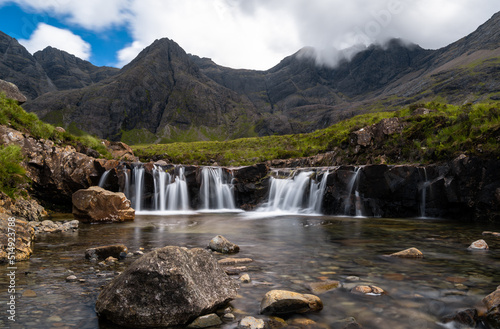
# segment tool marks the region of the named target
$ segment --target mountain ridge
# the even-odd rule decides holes
[[[34,70],[41,67],[39,82],[46,78],[47,84],[40,96],[30,100],[23,106],[29,111],[35,112],[44,120],[76,131],[83,130],[101,137],[132,143],[230,139],[241,137],[308,132],[328,126],[343,119],[379,108],[396,108],[410,103],[423,102],[437,98],[457,104],[500,98],[500,74],[497,63],[500,58],[500,38],[496,32],[500,26],[500,13],[497,13],[474,32],[441,49],[429,50],[394,39],[383,45],[372,45],[357,53],[348,60],[343,60],[335,67],[321,66],[299,51],[285,58],[269,70],[261,71],[229,68],[218,65],[209,59],[187,54],[177,43],[167,38],[157,40],[147,47],[131,62],[119,70],[100,68],[61,51],[49,49],[37,53],[32,58]],[[52,62],[44,59],[50,51],[54,53]],[[0,63],[0,79],[5,65],[3,59]],[[44,67],[48,74],[43,75]]]

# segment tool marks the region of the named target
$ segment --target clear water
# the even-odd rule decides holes
[[[329,279],[341,281],[345,287],[319,295],[324,302],[324,309],[316,314],[303,315],[329,328],[341,328],[345,325],[344,318],[353,317],[365,328],[442,328],[438,323],[442,317],[459,309],[480,306],[482,298],[496,289],[500,282],[500,239],[481,236],[483,230],[499,231],[500,227],[481,224],[467,224],[441,220],[417,219],[396,219],[307,216],[295,215],[268,217],[261,213],[256,216],[248,214],[205,214],[158,216],[139,215],[134,222],[118,224],[82,225],[78,232],[37,237],[34,254],[29,261],[17,263],[16,323],[8,322],[6,312],[7,278],[4,274],[0,278],[1,328],[115,328],[110,324],[99,323],[94,310],[95,301],[101,287],[138,256],[120,262],[115,266],[103,267],[84,259],[85,248],[117,243],[126,244],[131,252],[143,247],[146,251],[168,245],[204,248],[214,236],[220,234],[239,245],[241,250],[237,257],[250,257],[255,261],[248,265],[248,272],[253,281],[249,284],[242,284],[238,296],[231,304],[238,310],[237,317],[248,315],[265,318],[258,314],[261,297],[270,289],[286,289],[309,294],[308,284]],[[350,293],[349,289],[360,283],[376,285],[388,293],[381,296],[361,296]],[[417,247],[426,257],[419,260],[393,259],[382,256],[411,247]],[[473,252],[466,250],[470,243],[483,237],[491,247],[487,252]],[[65,282],[70,270],[84,282]],[[33,290],[37,297],[22,297],[25,290]],[[347,276],[359,276],[360,282],[346,281]],[[220,328],[235,328],[237,323],[223,324]],[[62,215],[59,219],[72,219],[71,215]],[[6,265],[0,265],[1,272],[6,273]]]

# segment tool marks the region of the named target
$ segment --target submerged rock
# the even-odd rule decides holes
[[[239,252],[240,248],[239,246],[229,241],[224,237],[220,235],[218,235],[211,240],[209,244],[209,248],[214,251],[216,251],[224,254],[237,253]]]
[[[103,246],[92,248],[90,248],[85,251],[85,258],[90,259],[96,259],[103,260],[109,258],[107,257],[121,258],[122,251],[127,253],[128,249],[125,245],[119,244],[115,245]]]
[[[332,290],[340,287],[340,282],[335,280],[326,280],[328,281],[316,282],[310,283],[309,286],[310,289],[313,294],[321,294]]]
[[[98,297],[96,305],[96,311],[101,319],[106,319],[121,326],[146,328],[175,326],[188,324],[199,316],[211,313],[236,297],[238,285],[225,274],[218,264],[214,256],[206,250],[198,248],[192,249],[170,246],[155,250],[138,259],[104,288]]]
[[[443,320],[443,323],[456,322],[465,325],[469,327],[475,328],[479,322],[478,311],[475,309],[467,309],[465,310],[459,311],[454,314],[446,316]]]
[[[91,223],[92,222],[120,222],[132,220],[135,218],[135,210],[131,206],[130,202],[123,193],[119,193],[108,191],[100,187],[94,186],[86,189],[79,190],[73,194],[72,198],[73,206],[73,214],[75,218],[83,222]]]
[[[405,258],[423,258],[423,253],[419,250],[417,248],[413,248],[413,247],[408,249],[394,253],[388,256],[394,257]]]
[[[301,294],[296,292],[281,290],[274,290],[267,292],[261,302],[260,309],[260,314],[277,314],[300,313],[321,311],[323,308],[323,304],[320,298],[314,295],[306,294]]]

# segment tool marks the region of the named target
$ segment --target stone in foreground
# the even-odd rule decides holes
[[[385,293],[384,290],[379,287],[370,285],[369,286],[365,285],[359,285],[355,287],[350,291],[353,293],[363,294],[368,295],[377,296],[381,295]]]
[[[394,253],[388,256],[394,257],[405,258],[423,258],[423,253],[419,250],[417,248],[413,248],[414,247],[398,252]]]
[[[230,279],[219,266],[215,258],[209,251],[198,248],[191,249],[169,246],[148,253],[133,263],[109,284],[104,287],[97,300],[96,310],[100,318],[108,320],[120,326],[138,328],[144,328],[165,327],[190,324],[197,317],[211,313],[236,297],[238,288],[237,283]]]
[[[121,222],[134,220],[135,216],[135,210],[131,206],[130,202],[123,193],[119,193],[108,191],[100,187],[94,186],[87,189],[79,190],[72,195],[73,209],[73,214],[75,218],[83,222],[91,223],[94,222]]]
[[[282,290],[273,290],[266,293],[266,294],[261,302],[260,309],[260,314],[281,314],[298,313],[315,312],[323,309],[323,304],[320,298],[314,295],[306,294],[302,294],[290,291]]]
[[[496,290],[484,298],[483,302],[487,309],[487,312],[485,318],[485,322],[492,328],[500,328],[500,289]]]
[[[238,328],[245,329],[263,329],[265,328],[265,324],[264,320],[255,318],[250,316],[245,316],[240,322],[238,326]]]
[[[209,244],[209,248],[214,251],[216,251],[225,254],[238,253],[240,249],[241,248],[237,245],[229,241],[224,237],[220,235],[218,235],[211,240]]]
[[[211,313],[211,314],[201,316],[194,320],[188,327],[189,328],[205,328],[215,326],[222,324],[222,322],[220,318],[215,313]]]

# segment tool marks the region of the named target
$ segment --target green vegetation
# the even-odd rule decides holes
[[[15,198],[19,192],[20,188],[28,182],[28,178],[26,177],[24,168],[20,164],[23,158],[20,146],[10,145],[8,146],[0,146],[0,191],[6,194],[12,198]]]
[[[337,152],[345,164],[365,164],[369,162],[377,162],[374,158],[383,156],[387,163],[429,162],[446,161],[462,153],[473,155],[499,158],[500,151],[497,145],[500,141],[500,113],[499,102],[459,106],[433,102],[425,104],[417,104],[397,111],[372,113],[356,116],[338,123],[328,128],[305,134],[251,138],[245,138],[223,142],[212,141],[206,142],[178,143],[150,145],[133,145],[134,152],[144,161],[151,159],[166,158],[174,163],[195,164],[245,165],[269,160],[305,157],[333,151]],[[405,127],[403,133],[390,136],[381,144],[355,151],[348,138],[352,132],[380,122],[383,118],[399,117]],[[423,115],[414,115],[414,110],[421,107],[429,109],[430,113]]]
[[[43,122],[33,113],[28,113],[13,100],[7,98],[0,92],[0,125],[5,125],[22,132],[29,134],[36,139],[44,139],[51,140],[60,145],[71,145],[77,148],[85,147],[86,148],[91,148],[97,151],[104,157],[110,157],[109,152],[101,142],[101,140],[85,133],[75,127],[70,129],[78,132],[78,137],[68,132],[60,132],[53,126]]]

